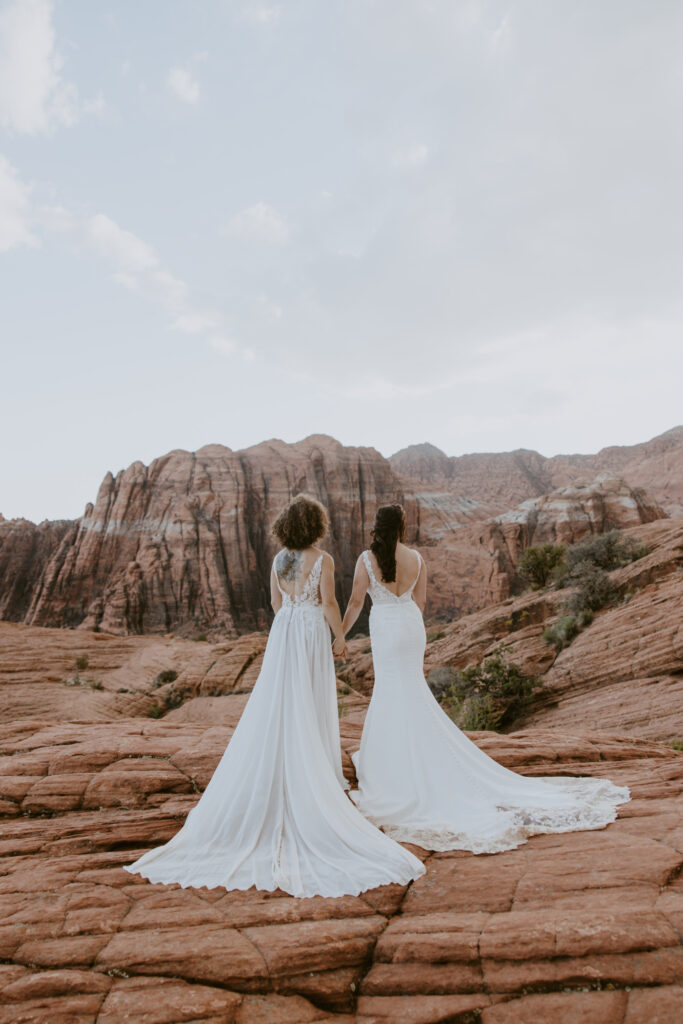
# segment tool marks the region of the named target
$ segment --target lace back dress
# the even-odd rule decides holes
[[[391,882],[407,883],[425,872],[420,861],[372,825],[357,810],[342,790],[334,670],[329,633],[320,602],[320,580],[323,554],[319,555],[299,593],[290,593],[278,578],[284,602],[274,618],[258,679],[234,733],[206,789],[177,834],[164,845],[147,852],[125,869],[157,882],[207,888],[282,890],[296,896],[342,896]],[[330,683],[333,688],[334,724],[330,703]]]
[[[504,768],[473,744],[442,710],[430,690],[422,673],[426,639],[422,615],[412,596],[419,573],[409,590],[397,597],[378,580],[369,551],[361,555],[368,574],[371,600],[370,629],[375,681],[359,750],[353,757],[359,788],[350,794],[363,813],[393,838],[434,850],[462,849],[478,853],[493,853],[514,848],[534,834],[602,828],[615,819],[617,806],[629,799],[629,790],[603,779],[558,777],[528,778]]]

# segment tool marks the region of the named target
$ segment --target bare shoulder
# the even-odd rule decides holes
[[[322,564],[333,569],[335,564],[332,556],[328,552],[322,551]]]

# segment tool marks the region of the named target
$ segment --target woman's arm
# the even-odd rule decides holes
[[[369,583],[369,577],[362,556],[359,556],[355,569],[352,591],[343,620],[343,629],[345,635],[354,624],[362,609]]]
[[[420,572],[415,586],[413,590],[412,598],[418,606],[422,614],[423,613],[426,602],[427,574],[427,568],[420,554]]]
[[[333,645],[333,653],[337,656],[343,657],[346,649],[340,611],[335,594],[334,571],[334,562],[330,554],[324,553],[320,584],[321,604],[325,618],[333,632],[335,639]]]
[[[274,565],[271,569],[270,582],[271,603],[274,613],[277,613],[280,609],[282,605],[282,594],[278,585]]]

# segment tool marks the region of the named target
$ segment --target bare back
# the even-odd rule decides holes
[[[279,551],[274,560],[273,567],[281,591],[293,599],[299,597],[303,594],[310,574],[314,566],[323,553],[320,549],[312,546],[302,550],[284,548]]]
[[[396,581],[384,582],[376,559],[373,553],[369,550],[369,557],[376,577],[388,591],[399,597],[413,586],[422,568],[422,563],[418,552],[399,542],[396,548]]]

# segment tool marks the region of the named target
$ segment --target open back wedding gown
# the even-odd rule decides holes
[[[516,847],[533,834],[602,828],[616,818],[616,806],[629,800],[629,791],[603,779],[558,777],[532,778],[513,773],[489,757],[464,735],[440,707],[424,679],[423,666],[426,638],[421,611],[411,596],[422,569],[422,558],[416,551],[415,580],[409,589],[397,597],[377,579],[370,552],[361,554],[369,577],[369,591],[372,601],[370,627],[375,683],[358,753],[352,755],[360,786],[350,794],[364,814],[393,838],[434,850],[462,849],[478,853],[494,853]]]
[[[288,594],[277,577],[283,600],[270,631],[261,671],[236,729],[206,789],[177,834],[164,845],[147,852],[125,869],[155,882],[214,888],[272,890],[279,888],[295,896],[339,896],[394,882],[406,883],[424,873],[422,862],[366,821],[342,790],[335,678],[329,631],[320,603],[321,552],[298,594]]]

